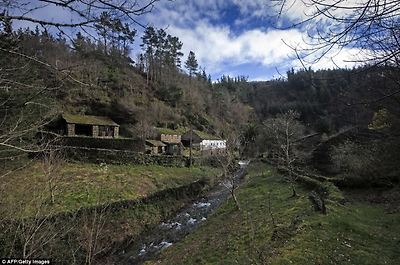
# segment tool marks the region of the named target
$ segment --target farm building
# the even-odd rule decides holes
[[[146,140],[146,153],[149,154],[163,154],[165,153],[165,149],[167,145],[162,142],[158,140]]]
[[[207,152],[212,154],[214,153],[218,153],[225,150],[226,148],[226,140],[224,140],[216,136],[200,131],[196,130],[192,130],[192,134],[190,130],[189,131],[182,135],[182,142],[184,146],[189,147],[190,145],[190,137],[192,137],[192,147],[199,150],[203,153]]]
[[[69,114],[61,114],[59,118],[47,126],[49,130],[57,133],[63,135],[71,137],[76,136],[87,136],[97,138],[119,138],[119,125],[109,118],[102,116],[83,115]]]
[[[166,145],[165,149],[165,153],[168,155],[181,155],[183,146],[182,147],[181,138],[181,134],[178,132],[174,130],[166,128],[155,128],[156,134],[155,139],[160,141],[164,143]]]

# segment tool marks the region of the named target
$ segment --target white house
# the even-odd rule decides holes
[[[197,149],[201,151],[211,151],[211,153],[222,151],[227,148],[227,141],[222,139],[218,137],[201,131],[195,130],[193,130],[192,133],[189,131],[182,135],[182,142],[186,147],[190,146],[190,138],[192,138],[192,146]]]
[[[226,140],[202,140],[200,143],[200,150],[203,151],[207,150],[222,149],[226,149]]]

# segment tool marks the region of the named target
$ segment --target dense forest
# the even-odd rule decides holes
[[[271,151],[271,146],[267,143],[275,141],[268,136],[275,133],[267,130],[269,120],[277,115],[291,111],[295,111],[299,114],[295,119],[305,128],[303,134],[295,132],[294,142],[307,136],[316,136],[312,141],[305,139],[297,148],[307,152],[299,156],[303,158],[303,167],[309,167],[313,156],[316,161],[315,156],[325,156],[333,164],[336,170],[323,170],[325,174],[333,174],[342,173],[351,179],[352,174],[356,179],[356,183],[364,185],[374,185],[375,181],[387,183],[394,180],[398,181],[398,132],[399,121],[398,117],[400,109],[397,93],[399,81],[399,71],[397,67],[367,65],[350,69],[316,70],[306,69],[295,72],[293,69],[287,72],[287,76],[275,80],[263,82],[247,82],[242,78],[233,78],[224,76],[213,86],[216,88],[223,87],[237,95],[241,102],[252,107],[256,118],[251,125],[247,126],[241,133],[249,138],[253,135],[253,142],[259,152]],[[310,154],[323,142],[327,142],[337,137],[322,154]]]

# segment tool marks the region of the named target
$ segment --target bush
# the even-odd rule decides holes
[[[386,154],[392,147],[374,142],[362,145],[351,141],[347,141],[337,146],[332,148],[330,154],[332,162],[340,174],[341,178],[339,182],[341,186],[355,187],[374,186],[386,186],[391,185],[392,180],[388,178],[388,174],[390,174],[388,165],[389,159]]]

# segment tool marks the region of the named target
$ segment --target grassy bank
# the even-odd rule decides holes
[[[8,175],[1,183],[0,253],[1,257],[11,257],[50,258],[57,264],[99,264],[106,261],[106,256],[111,252],[120,251],[133,240],[137,240],[143,232],[157,225],[188,203],[202,192],[202,187],[177,195],[180,188],[201,179],[212,183],[220,173],[218,169],[207,167],[179,168],[155,166],[108,165],[64,163],[57,171],[58,175],[56,180],[55,203],[50,203],[48,184],[40,162],[36,161],[23,169]],[[152,200],[111,209],[106,206],[110,203],[118,201],[134,200],[152,195]],[[80,214],[76,214],[76,210],[80,208],[87,208]],[[56,215],[66,211],[73,212],[68,215]],[[15,222],[8,222],[14,218]]]
[[[50,203],[49,177],[44,173],[43,164],[35,160],[22,169],[12,173],[3,178],[0,184],[0,215],[15,214],[26,216],[36,214],[38,205],[42,205],[41,213],[55,213],[65,211],[72,211],[79,208],[122,200],[131,200],[146,196],[163,189],[172,188],[187,184],[203,178],[211,180],[220,173],[218,169],[207,167],[180,168],[174,167],[125,165],[116,165],[77,163],[64,163],[54,170],[51,177],[51,184],[54,190],[54,203]]]
[[[400,242],[400,212],[389,213],[382,204],[375,204],[365,201],[348,197],[349,202],[343,205],[332,200],[327,202],[328,215],[315,212],[308,198],[309,191],[298,185],[299,198],[290,198],[291,193],[290,188],[278,175],[267,166],[259,163],[251,165],[247,182],[238,191],[238,198],[242,208],[240,212],[236,210],[233,201],[229,200],[198,229],[181,242],[165,250],[157,261],[150,261],[146,264],[372,264],[400,264],[400,254],[398,250]]]

